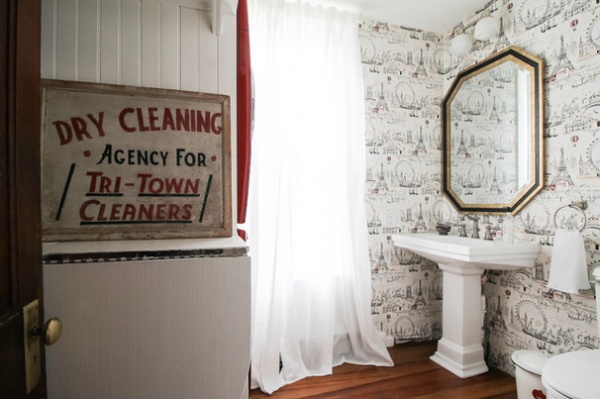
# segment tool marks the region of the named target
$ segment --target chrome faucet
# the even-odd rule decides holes
[[[484,227],[486,228],[485,233],[484,240],[491,241],[493,240],[493,235],[500,229],[499,226],[494,226],[493,228],[491,224],[488,224]]]
[[[465,217],[465,215],[460,213],[457,217],[457,221],[453,223],[453,225],[459,228],[459,237],[467,237],[466,226],[464,221]]]
[[[484,240],[493,240],[496,234],[496,232],[506,227],[507,223],[512,223],[512,219],[506,218],[501,216],[497,220],[496,226],[489,222],[485,224],[486,230]],[[502,238],[507,240],[507,237],[504,237],[504,232]],[[504,231],[509,230],[505,229]]]
[[[472,229],[472,233],[471,238],[478,239],[480,238],[479,233],[479,227],[478,223],[479,221],[479,217],[475,215],[471,214],[465,214],[464,216],[473,222]]]

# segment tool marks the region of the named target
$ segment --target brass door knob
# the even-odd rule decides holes
[[[60,339],[62,332],[62,322],[59,318],[55,317],[48,320],[41,329],[37,326],[32,329],[32,335],[40,336],[42,339],[45,345],[49,346],[54,344]]]

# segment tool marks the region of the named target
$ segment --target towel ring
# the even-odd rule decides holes
[[[580,202],[575,202],[568,205],[564,205],[560,207],[555,211],[553,219],[554,225],[557,229],[559,227],[557,221],[557,216],[560,211],[565,208],[569,208],[578,210],[582,214],[583,218],[583,227],[579,228],[579,232],[583,232],[583,231],[587,225],[587,216],[584,210],[587,209],[587,201],[582,201]]]

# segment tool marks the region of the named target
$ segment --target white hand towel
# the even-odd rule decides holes
[[[569,230],[558,228],[555,233],[553,250],[548,282],[546,287],[551,288],[567,293],[577,294],[579,289],[589,289],[590,287],[587,271],[586,255],[582,236],[580,232],[576,230]]]

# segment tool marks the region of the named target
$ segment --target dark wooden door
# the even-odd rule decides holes
[[[2,0],[0,6],[0,198],[0,398],[20,399],[25,398],[46,398],[46,392],[43,344],[39,358],[34,358],[41,363],[41,382],[27,395],[25,371],[23,307],[38,298],[40,305],[38,325],[42,322],[42,270],[40,224],[40,8],[40,0]]]

